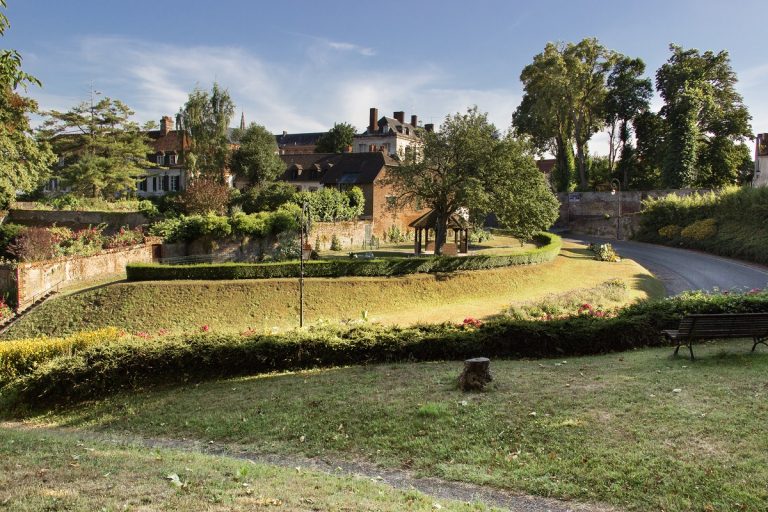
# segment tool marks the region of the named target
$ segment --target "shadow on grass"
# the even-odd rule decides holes
[[[763,345],[758,345],[754,352],[750,352],[753,342],[751,338],[746,338],[739,340],[743,345],[743,351],[732,344],[732,340],[727,340],[728,346],[724,347],[717,341],[694,343],[693,348],[695,358],[692,362],[689,357],[689,352],[686,346],[681,346],[678,356],[673,355],[674,345],[670,345],[670,351],[669,360],[684,365],[693,365],[697,368],[708,368],[715,369],[719,367],[746,367],[758,364],[762,366],[768,364],[768,349]]]
[[[633,279],[632,286],[635,289],[641,290],[647,294],[648,298],[653,300],[662,298],[668,295],[665,285],[659,280],[652,275],[644,274],[636,274],[631,278]]]
[[[563,257],[573,259],[594,259],[594,253],[586,248],[563,248],[560,253],[560,257]]]

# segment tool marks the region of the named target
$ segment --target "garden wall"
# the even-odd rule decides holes
[[[343,250],[355,249],[359,249],[363,248],[363,242],[371,238],[372,230],[372,223],[369,221],[347,221],[343,222],[318,222],[313,224],[308,239],[314,250],[321,250],[329,249],[334,233],[341,244]],[[318,240],[320,247],[315,247]]]
[[[28,226],[49,226],[54,225],[68,227],[74,229],[80,229],[101,224],[106,224],[105,233],[113,233],[125,226],[132,228],[148,224],[148,219],[139,212],[99,212],[95,211],[43,210],[21,209],[11,208],[5,221]]]
[[[610,191],[602,192],[583,192],[559,193],[558,198],[560,202],[560,214],[556,225],[576,233],[602,236],[615,237],[617,232],[617,219],[620,193],[621,198],[622,230],[622,238],[630,238],[638,230],[642,206],[642,202],[650,198],[657,198],[673,193],[680,196],[686,196],[696,193],[709,192],[705,190],[691,189],[673,190],[627,191],[618,192],[614,196]]]
[[[9,266],[0,267],[0,281],[7,291],[13,291],[17,298],[18,310],[26,308],[38,298],[51,290],[78,282],[107,277],[123,273],[128,263],[148,263],[153,261],[153,243],[128,248],[110,249],[96,255],[71,257],[32,263],[19,263],[15,269]]]

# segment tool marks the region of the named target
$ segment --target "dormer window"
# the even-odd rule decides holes
[[[164,163],[164,155],[161,153],[156,155],[156,161],[157,165],[161,165],[161,167]]]

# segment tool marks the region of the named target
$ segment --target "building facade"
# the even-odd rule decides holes
[[[394,112],[392,117],[378,117],[378,108],[372,107],[369,112],[369,124],[366,131],[353,137],[352,153],[363,153],[379,151],[383,151],[391,157],[398,158],[402,157],[409,148],[415,145],[421,147],[421,141],[417,133],[422,130],[431,131],[434,125],[428,124],[423,127],[419,126],[417,115],[412,115],[409,123],[405,123],[405,112],[401,111]]]

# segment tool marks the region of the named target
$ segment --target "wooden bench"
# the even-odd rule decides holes
[[[694,358],[692,346],[693,341],[708,339],[741,338],[752,338],[753,342],[752,353],[760,342],[768,347],[768,313],[741,313],[737,314],[689,314],[682,319],[677,330],[664,330],[663,334],[672,342],[678,342],[673,355],[677,355],[681,345],[688,345],[692,361]]]

